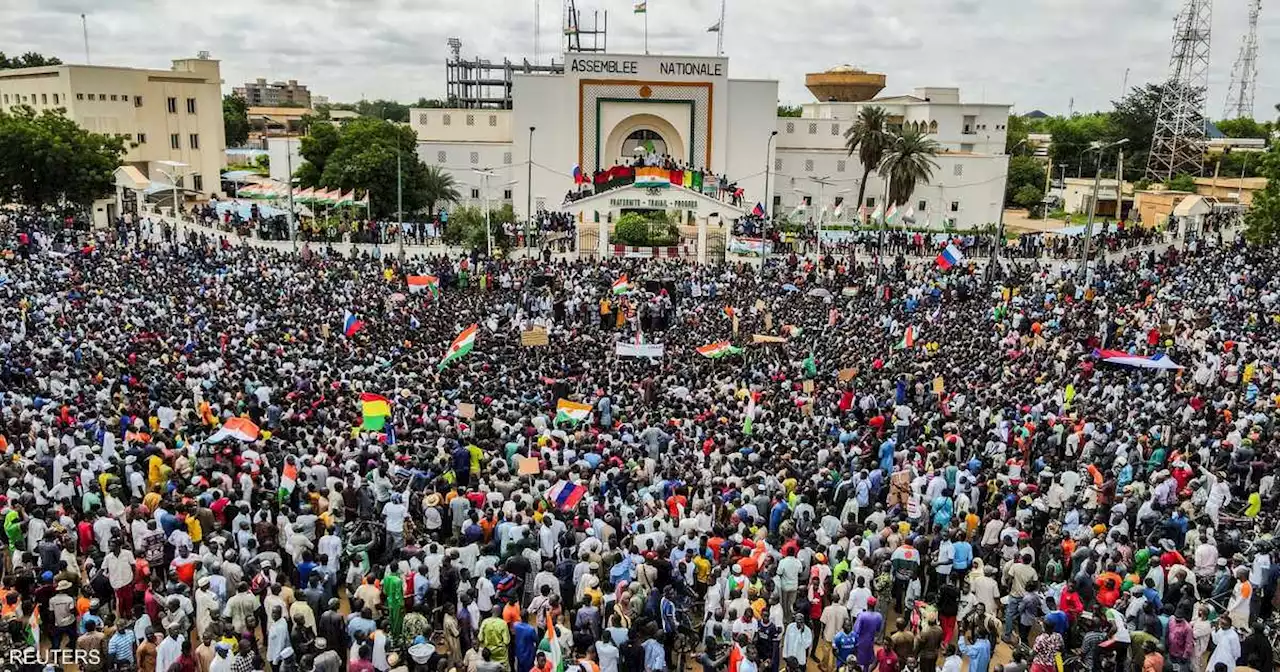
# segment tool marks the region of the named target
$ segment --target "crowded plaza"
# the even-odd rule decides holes
[[[74,667],[85,672],[780,672],[1226,672],[1274,669],[1278,564],[1272,561],[1280,405],[1280,266],[1273,249],[1249,246],[1226,225],[1189,244],[1133,231],[1101,246],[1086,275],[1051,255],[1025,255],[993,272],[983,260],[896,236],[881,257],[861,245],[743,260],[626,259],[534,254],[491,260],[478,253],[415,256],[346,254],[303,241],[294,253],[207,228],[146,222],[97,232],[69,230],[42,212],[15,210],[0,214],[0,517],[3,521],[0,608],[4,651],[37,650],[45,657],[1,660],[10,669],[70,669],[47,652],[74,651]]]

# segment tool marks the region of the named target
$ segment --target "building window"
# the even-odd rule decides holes
[[[774,171],[781,171],[783,163],[781,158],[775,158],[774,165]]]
[[[192,189],[196,191],[203,191],[203,185],[202,176],[199,174],[192,174]]]
[[[437,162],[441,164],[445,163],[447,160],[447,152],[442,150],[437,152]]]
[[[48,95],[43,93],[41,95],[41,104],[44,105],[48,105]]]
[[[773,197],[772,206],[772,210],[776,211],[777,209],[781,207],[782,200],[780,195],[775,194]]]
[[[107,99],[107,95],[105,94],[100,93],[99,95],[98,93],[98,100],[101,101],[106,101]]]
[[[831,124],[831,136],[839,136],[839,124]]]
[[[198,134],[189,134],[189,147],[194,150],[199,149],[199,138]]]
[[[917,206],[917,210],[921,212],[927,211],[927,201],[923,200],[919,200]]]
[[[474,126],[475,118],[473,114],[466,114],[466,126]]]
[[[836,196],[834,200],[834,207],[838,208],[843,205],[844,197],[840,196]]]
[[[133,134],[131,133],[126,133],[125,135],[124,133],[124,138],[129,141],[133,141]]]
[[[791,134],[795,133],[795,126],[794,122],[786,122],[786,133]]]
[[[418,121],[419,125],[427,125],[428,121],[429,115],[425,113],[420,113],[418,117]]]
[[[929,122],[929,133],[934,134],[938,133],[938,124],[936,120],[934,120]]]
[[[180,137],[178,133],[174,133],[170,135],[171,141],[171,149],[176,150],[180,149]]]
[[[480,190],[477,188],[470,189],[471,199],[476,200],[480,199]]]
[[[177,114],[177,108],[176,97],[167,97],[167,109],[168,113],[173,114]]]
[[[9,100],[9,94],[3,94],[2,101],[3,99],[3,103],[8,104]]]
[[[808,133],[811,135],[817,135],[817,123],[810,123],[808,129]]]
[[[479,163],[479,152],[470,152],[470,164],[475,165]]]
[[[109,99],[113,102],[117,102],[118,100],[118,95],[116,94],[111,94]]]
[[[876,204],[876,201],[874,197],[866,197],[866,207],[870,208],[874,208]]]
[[[970,152],[970,153],[974,151],[974,143],[961,143],[960,148],[960,152]]]
[[[963,165],[958,163],[953,167],[953,175],[958,177],[963,175]]]
[[[137,140],[138,144],[145,144],[147,141],[147,137],[145,133],[137,133]]]
[[[488,125],[491,127],[497,127],[497,119],[496,115],[488,115]]]
[[[504,165],[511,165],[513,157],[512,152],[505,152],[503,155],[503,161]]]
[[[139,108],[143,106],[143,98],[139,95],[135,95],[133,98],[135,108]]]
[[[950,212],[958,212],[960,205],[959,201],[952,201],[950,204]]]
[[[451,125],[451,115],[449,114],[444,114],[443,117],[443,125],[447,126]]]
[[[503,194],[503,200],[512,200],[512,193],[513,193],[511,189],[504,189]]]
[[[838,160],[836,166],[836,170],[841,173],[846,172],[847,164],[847,160]]]
[[[813,172],[814,168],[814,160],[810,159],[806,159],[804,163],[804,168],[805,172]]]
[[[54,95],[53,93],[53,104],[58,106],[59,102],[59,94],[55,93]]]
[[[76,95],[76,99],[79,100],[84,100],[84,94],[82,93],[77,93]]]
[[[186,98],[186,109],[188,114],[196,114],[196,98]]]

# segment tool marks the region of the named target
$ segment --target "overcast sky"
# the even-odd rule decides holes
[[[1126,67],[1131,85],[1163,78],[1167,66],[1172,20],[1182,0],[729,0],[725,46],[731,77],[779,79],[781,102],[794,104],[812,100],[803,85],[804,74],[845,63],[888,75],[887,93],[904,93],[917,86],[959,86],[966,101],[1008,102],[1021,112],[1037,109],[1064,114],[1073,98],[1077,112],[1107,107],[1121,92]],[[533,56],[533,0],[51,0],[0,0],[0,49],[10,53],[34,50],[72,62],[84,62],[79,13],[88,14],[91,57],[93,63],[142,67],[166,67],[169,59],[207,50],[221,62],[226,91],[250,78],[295,79],[337,102],[379,97],[408,101],[445,95],[446,38],[460,37],[464,56],[516,60]],[[714,55],[716,35],[704,31],[718,19],[719,0],[649,0],[649,51],[675,55]],[[1246,0],[1218,1],[1215,8],[1208,113],[1217,118],[1222,112],[1231,70],[1246,24]],[[1280,7],[1261,10],[1257,115],[1269,117],[1280,98]],[[579,10],[609,9],[609,51],[635,54],[643,50],[643,17],[632,13],[632,0],[579,0]],[[542,61],[562,51],[561,0],[541,0]]]

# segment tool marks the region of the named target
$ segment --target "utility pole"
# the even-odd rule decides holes
[[[524,236],[526,249],[530,244],[530,223],[533,217],[532,204],[532,192],[533,188],[531,174],[532,176],[532,160],[533,138],[536,127],[530,125],[529,130],[528,165],[527,166],[527,178],[526,182],[527,190],[526,215],[526,220],[524,228]]]
[[[87,31],[87,20],[86,16],[83,12],[80,16],[82,23],[82,31],[85,56],[85,61],[87,65],[91,64],[90,52]]]
[[[1096,163],[1095,180],[1093,186],[1088,218],[1084,234],[1081,270],[1081,278],[1086,284],[1089,280],[1089,265],[1091,249],[1091,240],[1102,171],[1101,166],[1104,152],[1111,147],[1122,145],[1128,142],[1127,138],[1097,148],[1098,155]]]
[[[778,133],[776,129],[770,133],[766,146],[766,164],[764,194],[764,220],[761,231],[761,255],[760,272],[763,277],[766,264],[768,252],[767,227],[771,220],[772,195],[769,189],[770,176],[772,168],[770,155],[774,140]]]
[[[822,254],[822,242],[821,238],[822,230],[822,222],[825,211],[824,188],[828,186],[832,186],[834,183],[830,181],[830,175],[819,178],[810,177],[809,179],[819,185],[818,199],[819,211],[816,223],[816,245],[819,258]]]

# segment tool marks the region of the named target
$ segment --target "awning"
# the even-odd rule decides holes
[[[136,167],[125,165],[117,168],[113,173],[116,186],[134,190],[146,190],[151,183]]]
[[[223,172],[221,176],[223,180],[235,182],[245,182],[252,181],[252,178],[262,177],[257,173],[249,170],[236,170],[232,171]]]

